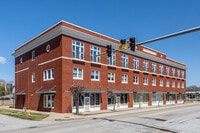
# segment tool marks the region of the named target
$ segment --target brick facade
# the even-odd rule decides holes
[[[106,51],[106,45],[112,44],[113,48],[117,48],[120,44],[118,40],[111,38],[64,21],[62,21],[47,30],[30,41],[15,50],[14,57],[15,55],[15,76],[16,98],[16,108],[21,108],[26,107],[35,110],[59,112],[63,113],[66,112],[72,112],[72,96],[70,90],[69,90],[72,85],[79,85],[84,86],[86,90],[94,90],[94,93],[100,93],[100,108],[102,111],[108,109],[108,92],[113,90],[121,93],[116,95],[127,94],[127,100],[124,104],[128,107],[134,107],[134,93],[147,93],[148,97],[148,106],[152,106],[152,93],[161,93],[163,102],[161,104],[167,104],[167,94],[171,94],[175,96],[174,103],[177,103],[179,94],[183,95],[186,90],[186,65],[167,58],[165,54],[143,46],[138,46],[135,53],[129,50],[121,52],[116,52],[116,65],[108,65],[108,59],[106,55],[102,55],[99,63],[90,61],[90,46],[96,46],[100,48],[101,53]],[[81,60],[73,58],[72,53],[72,41],[74,40],[84,44],[84,59]],[[73,68],[81,68],[83,71],[83,79],[81,80],[73,79]],[[121,54],[124,54],[128,55],[128,68],[121,67]],[[50,69],[53,68],[53,79],[49,80],[44,80],[44,71]],[[44,107],[44,101],[45,103],[44,95],[49,95],[46,99],[54,99],[53,107]],[[91,81],[91,71],[93,70],[99,71],[99,81]],[[139,58],[139,70],[133,70],[133,58],[135,57]],[[115,73],[115,82],[108,82],[108,73],[110,72]],[[143,71],[143,61],[148,60],[148,72]],[[128,83],[122,83],[122,74],[128,75]],[[156,73],[152,73],[152,62],[156,63]],[[138,85],[133,83],[133,77],[138,76],[139,81]],[[148,85],[143,85],[143,79],[144,77],[148,78]],[[163,65],[163,74],[159,74],[159,65]],[[152,86],[152,78],[156,79],[156,85]],[[172,76],[172,68],[175,69],[176,76]],[[166,66],[169,67],[169,75],[166,74]],[[161,78],[163,81],[163,86],[158,85]],[[32,60],[32,52],[35,51],[35,58]],[[32,78],[33,72],[35,75],[35,80],[33,83]],[[165,86],[167,81],[169,81],[169,87]],[[172,87],[172,82],[175,82],[175,87]],[[47,48],[48,44],[50,48],[48,52]],[[89,96],[93,95],[90,91]],[[179,70],[180,76],[177,75]],[[54,91],[49,91],[53,88]],[[85,95],[84,98],[88,96]]]

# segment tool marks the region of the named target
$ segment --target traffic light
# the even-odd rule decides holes
[[[136,44],[136,40],[135,37],[133,37],[128,40],[130,41],[129,44],[131,51],[135,51]]]
[[[126,44],[126,39],[121,39],[120,42],[122,44]]]
[[[107,51],[107,56],[110,57],[111,57],[112,51],[112,45],[107,45],[106,48],[107,48],[106,53]]]

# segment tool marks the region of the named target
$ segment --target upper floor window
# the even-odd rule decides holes
[[[138,70],[139,70],[139,59],[135,57],[133,59],[133,69]]]
[[[121,57],[121,66],[125,68],[128,68],[128,55],[124,54],[122,54]]]
[[[177,77],[181,78],[180,77],[180,70],[177,70]]]
[[[32,61],[35,60],[35,51],[32,51]]]
[[[133,82],[134,84],[138,84],[139,82],[139,77],[138,76],[134,76],[133,78]]]
[[[143,83],[144,85],[148,85],[148,78],[146,77],[143,78]]]
[[[108,73],[108,82],[115,82],[115,73],[110,73],[112,72]]]
[[[152,62],[152,72],[155,73],[156,73],[156,63],[154,62]]]
[[[184,82],[182,82],[182,87],[180,88],[184,88]]]
[[[170,86],[169,81],[170,80],[166,80],[166,87],[169,87]]]
[[[166,75],[169,76],[170,74],[170,69],[167,65],[166,67]]]
[[[148,70],[148,62],[149,61],[145,60],[143,62],[143,70],[147,72]]]
[[[152,86],[156,86],[156,78],[152,78]]]
[[[163,65],[159,65],[159,70],[160,74],[164,74],[163,71],[164,73],[163,69]]]
[[[35,83],[35,73],[32,73],[32,83]]]
[[[175,77],[175,68],[172,68],[172,76]]]
[[[101,58],[100,53],[101,52],[99,47],[95,46],[90,46],[90,59],[92,62],[96,62],[100,63],[100,56]]]
[[[108,57],[108,64],[110,65],[114,65],[115,67],[116,63],[116,54],[117,53],[113,52],[111,53],[111,57]]]
[[[177,83],[177,88],[180,88],[180,82]]]
[[[172,86],[174,89],[175,85],[175,81],[172,81]]]
[[[160,86],[163,86],[163,81],[164,80],[160,79]]]
[[[122,76],[122,83],[128,83],[128,75],[124,74]]]
[[[182,69],[181,74],[181,78],[184,78],[184,71]]]
[[[73,79],[81,79],[82,81],[83,77],[83,69],[81,68],[75,68],[77,67],[73,68]]]
[[[100,72],[96,70],[92,70],[91,73],[91,80],[95,81],[99,81],[100,79],[100,75],[99,77],[100,73]]]
[[[44,70],[43,73],[43,80],[45,81],[49,80],[53,80],[54,78],[54,68],[52,68],[50,69]]]
[[[72,43],[72,58],[81,59],[79,60],[84,60],[84,44],[81,42],[73,40]]]

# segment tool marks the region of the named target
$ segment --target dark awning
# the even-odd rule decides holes
[[[178,92],[167,92],[167,94],[178,94]]]
[[[147,92],[143,91],[139,92],[141,91],[135,92],[134,90],[134,93],[143,94],[151,94],[153,92]]]
[[[46,89],[42,88],[36,91],[37,94],[55,94],[56,92],[56,87],[54,87],[50,89]]]
[[[132,91],[122,90],[109,90],[108,92],[116,94],[118,94],[122,93],[123,94],[132,93]]]
[[[102,93],[106,91],[102,90],[85,90],[82,92],[87,93]]]
[[[17,90],[15,93],[15,95],[26,95],[26,89],[22,90]]]

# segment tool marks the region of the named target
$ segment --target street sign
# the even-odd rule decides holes
[[[118,49],[119,51],[126,50],[129,48],[129,44],[123,44],[119,46]]]

